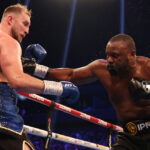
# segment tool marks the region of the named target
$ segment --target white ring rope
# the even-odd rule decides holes
[[[66,142],[68,143],[77,145],[82,146],[89,148],[91,148],[97,150],[109,150],[109,148],[105,146],[101,145],[86,141],[78,139],[63,135],[56,133],[52,133],[52,137],[51,138],[59,141]],[[27,133],[38,136],[43,137],[47,137],[48,133],[47,131],[35,128],[30,126],[24,125],[24,129],[25,129]]]

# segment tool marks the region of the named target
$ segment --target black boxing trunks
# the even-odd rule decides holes
[[[136,136],[130,135],[124,132],[119,132],[117,136],[116,135],[116,140],[111,149],[112,150],[150,150],[150,134],[148,134],[141,136]]]
[[[123,125],[124,132],[119,132],[117,136],[116,137],[116,141],[114,145],[112,146],[111,150],[150,150],[150,122],[145,120],[135,120],[137,121],[124,122],[126,121],[121,121],[122,127]]]
[[[129,122],[124,121],[120,121],[124,130],[124,132],[129,133],[127,134],[138,136],[142,136],[144,134],[149,133],[150,135],[150,121],[146,120],[137,120],[133,121],[129,121]]]
[[[24,143],[25,144],[29,145],[27,146],[30,147],[30,150],[35,150],[34,146],[33,145],[29,139],[26,132],[23,130],[22,134],[19,134],[15,132],[11,131],[7,130],[9,129],[4,128],[0,128],[0,150],[23,150]]]

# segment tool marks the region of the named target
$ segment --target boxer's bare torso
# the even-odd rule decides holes
[[[10,44],[10,40],[12,43],[16,42],[18,41],[16,41],[11,37],[2,31],[1,30],[0,28],[0,58],[3,58],[1,56],[2,50],[4,55],[4,53],[5,49],[1,48],[4,46],[1,44],[5,44],[6,41],[6,44],[8,39]],[[3,73],[1,69],[1,66],[0,69],[0,82],[8,82],[7,79]],[[29,144],[23,143],[23,146],[25,150],[31,150],[30,146],[27,145]],[[6,56],[4,57],[7,57],[11,59],[11,51],[10,53],[6,52]],[[1,65],[1,64],[3,60],[4,59],[0,59],[0,67]],[[21,52],[19,48],[18,51],[20,51],[20,56],[21,54]]]
[[[98,65],[97,63],[97,69],[96,67],[93,71],[106,88],[110,99],[117,113],[119,119],[122,120],[126,120],[145,119],[149,119],[150,117],[150,100],[146,100],[142,99],[137,101],[133,100],[129,91],[129,83],[131,79],[131,78],[136,77],[144,79],[150,81],[150,73],[148,63],[150,61],[148,58],[142,57],[137,57],[137,63],[135,71],[132,75],[133,76],[124,75],[124,77],[112,76],[110,74],[107,69],[107,67],[105,63],[102,65]],[[95,62],[98,63],[98,62],[99,61]]]
[[[2,31],[1,30],[0,28],[0,54],[2,49],[1,46],[2,48],[1,44],[2,45],[4,41],[7,41],[7,39],[11,39],[11,37]],[[8,82],[5,76],[2,72],[1,67],[0,68],[0,82]],[[11,57],[11,53],[10,51],[10,56],[8,57]],[[2,60],[0,60],[0,65],[1,63],[1,61],[4,61]]]

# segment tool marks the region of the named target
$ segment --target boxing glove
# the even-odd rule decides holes
[[[32,59],[21,57],[22,64],[23,66],[23,70],[24,72],[29,74],[32,75],[33,75],[35,70],[36,65],[36,61],[33,57]]]
[[[30,45],[25,49],[24,54],[23,56],[27,58],[35,58],[37,64],[38,63],[39,63],[46,57],[47,53],[45,49],[39,44],[32,44]]]
[[[22,57],[21,60],[22,60],[23,70],[25,73],[36,76],[41,78],[45,78],[46,74],[47,75],[49,68],[49,67],[43,65],[37,64],[36,65],[36,60],[34,58],[30,58],[32,59]]]
[[[145,80],[140,78],[132,78],[129,84],[129,90],[131,95],[134,100],[145,99],[150,99],[150,81]]]
[[[45,85],[43,94],[47,94],[59,96],[64,99],[67,103],[71,104],[75,103],[78,99],[80,94],[78,89],[77,86],[76,87],[73,83],[65,81],[58,82],[52,81],[44,80],[44,85]]]
[[[65,101],[70,104],[71,104],[75,103],[78,99],[80,94],[79,95],[79,90],[78,89],[73,83],[65,81],[61,81],[61,83],[63,87],[63,92],[61,96],[63,98],[65,98]]]

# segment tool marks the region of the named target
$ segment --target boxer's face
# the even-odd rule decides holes
[[[11,29],[12,37],[18,41],[20,44],[22,40],[29,32],[30,22],[30,17],[24,12],[23,12],[19,14],[15,14],[13,17],[13,24]]]
[[[113,42],[108,42],[107,46],[106,47],[106,53],[107,59],[108,65],[107,63],[107,68],[111,74],[112,75],[116,75],[121,73],[125,73],[128,70],[129,66],[128,55],[130,51],[128,50],[128,46],[125,42],[121,41],[117,41]]]

